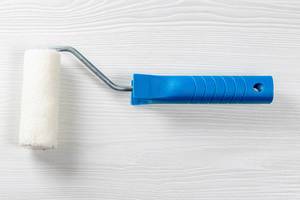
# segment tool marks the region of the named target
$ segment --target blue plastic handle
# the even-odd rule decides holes
[[[224,104],[268,104],[272,102],[273,98],[273,81],[272,76],[162,76],[156,75],[134,74],[132,82],[132,92],[131,105],[149,104],[181,103],[190,103],[194,104],[198,103],[203,104],[213,103]]]

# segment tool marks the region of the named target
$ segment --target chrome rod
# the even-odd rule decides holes
[[[132,91],[132,87],[130,86],[124,86],[116,84],[104,74],[93,64],[84,56],[77,50],[73,47],[69,46],[64,46],[60,47],[56,47],[52,48],[60,52],[68,52],[75,56],[78,59],[95,75],[105,83],[111,88],[117,91]]]

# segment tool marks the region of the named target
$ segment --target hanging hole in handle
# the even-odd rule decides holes
[[[261,92],[263,89],[263,84],[259,83],[255,83],[257,84],[254,84],[253,89],[255,92]]]

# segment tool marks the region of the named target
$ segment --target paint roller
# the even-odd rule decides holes
[[[19,136],[19,144],[34,149],[49,149],[57,147],[59,100],[60,60],[60,52],[68,52],[74,55],[80,61],[96,76],[114,90],[124,92],[131,92],[131,105],[156,104],[268,104],[272,102],[273,98],[273,81],[272,76],[174,76],[138,74],[134,74],[130,86],[124,86],[116,84],[103,73],[75,48],[67,46],[68,47],[57,47],[50,49],[33,49],[25,51],[24,62],[21,107],[21,114]]]

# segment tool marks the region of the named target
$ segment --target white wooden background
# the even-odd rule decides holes
[[[152,200],[157,199],[204,200],[255,200],[300,199],[300,5],[298,0],[109,0],[1,0],[0,5],[0,200],[31,199],[61,199]],[[132,73],[231,75],[273,75],[275,82],[275,99],[273,105],[158,105],[135,107],[129,105],[130,93],[118,93],[111,90],[91,75],[71,55],[63,54],[59,149],[51,151],[33,151],[17,146],[20,95],[23,55],[24,49],[51,45],[72,45],[83,52],[117,83],[129,84]]]

